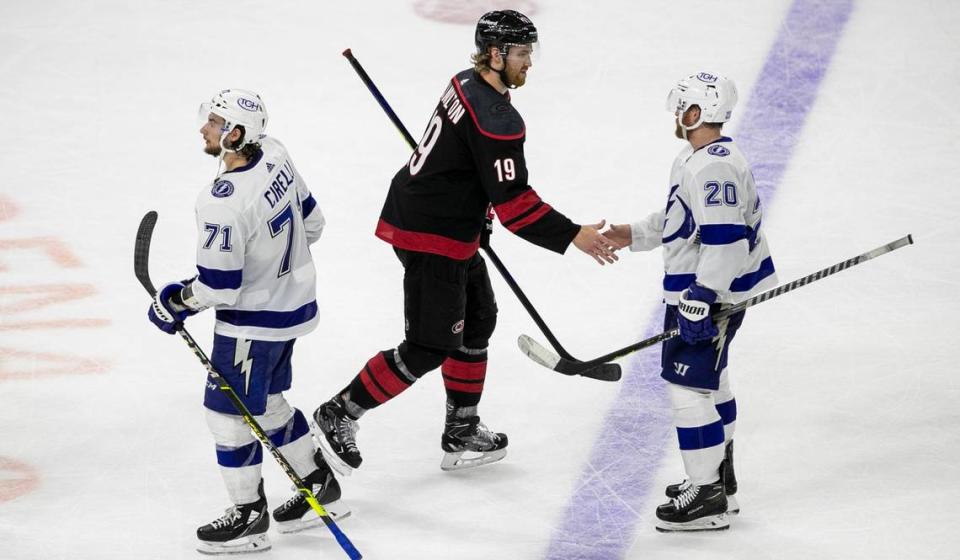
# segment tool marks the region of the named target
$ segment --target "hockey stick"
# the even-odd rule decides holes
[[[519,335],[518,344],[522,352],[532,360],[546,367],[565,374],[573,375],[581,371],[651,346],[679,335],[679,329],[676,328],[588,361],[583,362],[562,357],[552,352],[527,335]],[[908,235],[882,246],[829,267],[762,293],[712,315],[712,320],[717,321],[745,309],[832,275],[846,269],[913,243],[912,235]]]
[[[326,511],[271,440],[229,384],[217,371],[203,351],[182,325],[177,331],[207,370],[210,378],[228,398],[235,407],[256,437],[269,451],[312,508],[322,519],[341,547],[352,560],[360,560],[362,556],[347,537],[330,517]],[[149,275],[149,254],[152,235],[158,216],[156,211],[148,211],[142,219],[136,237],[134,255],[134,273],[141,284],[152,298],[157,293]]]
[[[500,259],[488,244],[481,247],[510,288],[552,346],[562,358],[574,362],[580,362],[566,351],[553,334]],[[342,52],[356,72],[388,117],[404,138],[411,149],[416,149],[417,143],[401,121],[357,59],[353,55],[349,48]],[[599,364],[595,367],[579,371],[575,374],[605,381],[618,381],[621,376],[621,369],[619,364]]]

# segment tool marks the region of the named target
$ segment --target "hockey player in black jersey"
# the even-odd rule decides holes
[[[496,323],[497,307],[485,262],[477,250],[486,240],[484,229],[490,206],[507,229],[530,242],[562,254],[571,243],[601,264],[614,262],[613,244],[598,232],[604,223],[580,226],[550,206],[529,186],[524,154],[525,124],[512,104],[508,90],[525,84],[537,38],[537,30],[526,16],[510,10],[489,12],[479,19],[475,35],[474,67],[456,74],[447,85],[415,151],[393,178],[376,230],[377,237],[391,244],[404,268],[405,340],[396,348],[379,352],[365,364],[349,385],[316,410],[313,417],[323,436],[320,443],[332,466],[345,475],[362,463],[356,440],[357,420],[366,412],[397,396],[428,372],[440,367],[447,394],[445,429],[440,442],[445,455],[440,468],[450,470],[480,465],[503,459],[506,453],[507,435],[488,430],[480,421],[477,409],[485,382],[488,342]]]

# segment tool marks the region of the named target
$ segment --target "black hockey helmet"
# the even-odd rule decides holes
[[[475,35],[475,42],[478,52],[483,53],[491,46],[495,46],[505,53],[505,45],[519,45],[535,43],[538,39],[537,30],[531,20],[521,13],[513,10],[498,10],[486,13],[478,20]]]

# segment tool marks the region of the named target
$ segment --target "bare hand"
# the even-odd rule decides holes
[[[610,225],[608,229],[601,233],[608,239],[609,239],[616,249],[620,249],[630,246],[632,242],[632,230],[630,224],[622,224],[618,225]]]
[[[580,226],[582,227],[574,239],[573,244],[579,249],[592,257],[601,265],[608,263],[613,263],[619,259],[614,252],[618,246],[613,242],[598,231],[606,224],[605,219],[596,224]]]

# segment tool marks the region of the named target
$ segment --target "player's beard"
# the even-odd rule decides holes
[[[518,88],[524,85],[526,80],[526,73],[519,70],[513,70],[508,66],[506,71],[507,79],[510,85],[516,88]]]
[[[203,152],[214,157],[218,157],[221,155],[222,149],[219,145],[212,146],[206,143]]]

